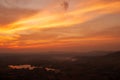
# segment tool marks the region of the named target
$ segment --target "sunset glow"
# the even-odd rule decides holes
[[[37,6],[38,0],[29,2],[27,6],[26,4],[26,8],[23,0],[23,3],[19,2],[19,1],[15,3],[14,0],[12,0],[13,6],[13,7],[1,0],[0,3],[0,32],[0,48],[4,50],[11,49],[19,50],[23,49],[27,51],[30,49],[40,50],[41,51],[45,49],[48,51],[51,50],[61,50],[68,51],[68,48],[74,51],[75,50],[79,51],[83,50],[95,50],[93,49],[107,50],[109,46],[109,50],[120,49],[120,20],[120,1],[118,0],[71,0],[69,1],[69,5],[67,10],[64,9],[64,6],[61,5],[62,1],[52,0],[48,0],[52,2],[50,3],[44,2],[40,2],[41,6]],[[28,10],[28,12],[22,12],[22,10]],[[36,3],[36,7],[32,6],[33,5],[35,5]],[[16,12],[19,11],[19,14]],[[46,5],[41,5],[44,4]]]

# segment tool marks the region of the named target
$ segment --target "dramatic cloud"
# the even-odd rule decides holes
[[[119,11],[120,5],[120,1],[118,0],[89,0],[60,0],[47,0],[49,1],[43,0],[30,0],[32,1],[26,0],[22,1],[14,0],[1,0],[0,3],[0,11],[3,13],[0,13],[0,19],[1,17],[0,24],[0,47],[3,48],[11,48],[15,49],[18,48],[18,49],[33,48],[39,49],[40,48],[54,49],[58,47],[60,51],[61,50],[65,50],[65,47],[71,47],[71,51],[77,47],[83,49],[87,49],[92,50],[94,46],[96,46],[102,50],[102,46],[106,47],[111,45],[112,47],[109,49],[115,49],[117,45],[115,44],[119,44],[120,36],[118,35],[120,31],[120,22],[119,24],[120,18],[120,9]],[[91,46],[93,47],[89,49],[90,45]],[[104,46],[105,42],[107,46]],[[110,42],[112,41],[113,43]]]

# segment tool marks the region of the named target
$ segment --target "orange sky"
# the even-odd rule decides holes
[[[13,0],[0,0],[0,51],[3,52],[12,52],[19,51],[17,52],[26,51],[30,52],[53,51],[83,51],[104,50],[120,50],[120,20],[120,0],[65,0],[68,1],[68,5],[63,4],[63,0],[19,0],[21,1]]]

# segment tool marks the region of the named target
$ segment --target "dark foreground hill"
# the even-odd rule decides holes
[[[86,56],[72,55],[67,54],[63,55],[41,55],[37,56],[29,55],[21,55],[23,56],[14,55],[0,56],[0,63],[1,61],[0,68],[0,80],[120,80],[120,51],[116,52],[107,52],[107,55],[101,56]],[[28,67],[32,67],[34,69],[24,68],[14,69],[9,67],[9,65],[20,67],[24,65],[32,65]]]

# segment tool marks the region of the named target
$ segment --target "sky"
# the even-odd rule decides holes
[[[7,52],[13,53],[14,52],[30,52],[59,51],[71,52],[92,51],[105,51],[120,50],[120,0],[0,0],[0,53]]]

